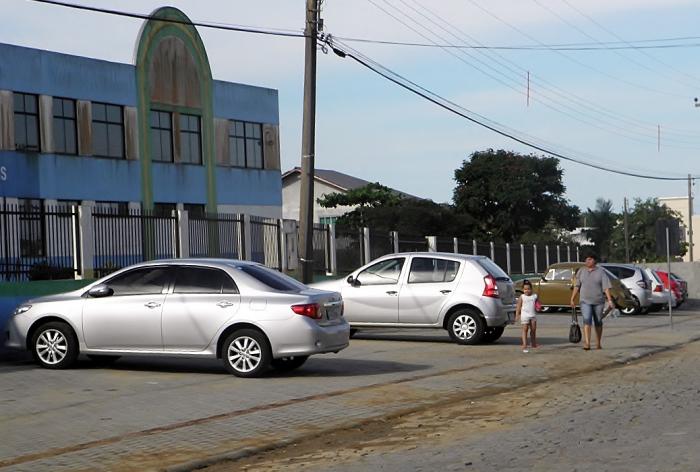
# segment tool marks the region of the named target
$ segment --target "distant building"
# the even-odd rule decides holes
[[[694,244],[689,235],[689,219],[688,196],[683,197],[664,197],[658,198],[659,202],[680,215],[683,228],[681,228],[681,232],[682,240],[690,244]],[[700,230],[700,215],[693,214],[692,219],[694,237]],[[700,254],[696,252],[698,248],[694,246],[694,257],[696,260],[700,258]],[[683,258],[684,261],[690,261],[689,251]]]
[[[214,80],[202,39],[187,17],[176,8],[166,7],[156,10],[142,28],[136,43],[134,65],[117,63],[0,43],[0,203],[35,208],[75,203],[118,210],[130,208],[169,212],[176,209],[204,212],[244,213],[277,218],[282,216],[278,99],[277,90]]]
[[[355,206],[342,206],[334,208],[323,208],[316,201],[325,195],[333,193],[343,193],[370,184],[371,182],[333,170],[315,169],[314,190],[314,223],[332,224],[341,216],[354,210]],[[299,220],[300,212],[301,170],[298,166],[282,174],[283,219]],[[402,192],[396,191],[398,195],[406,197],[417,198]]]

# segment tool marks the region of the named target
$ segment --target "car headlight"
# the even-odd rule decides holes
[[[12,316],[14,316],[25,313],[31,309],[32,305],[20,305],[20,306],[16,308],[12,314]]]

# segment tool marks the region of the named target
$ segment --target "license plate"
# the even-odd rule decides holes
[[[324,304],[326,315],[327,320],[335,320],[340,318],[341,312],[341,304],[336,302],[332,303]]]

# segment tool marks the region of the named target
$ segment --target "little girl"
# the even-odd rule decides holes
[[[522,344],[521,348],[524,353],[528,353],[528,346],[527,342],[528,336],[528,330],[530,331],[531,345],[533,349],[539,347],[536,341],[536,305],[538,296],[532,292],[532,286],[528,279],[523,282],[523,294],[519,297],[516,308],[516,322],[519,318],[522,328]]]

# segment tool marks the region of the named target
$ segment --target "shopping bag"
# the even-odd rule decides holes
[[[580,327],[578,323],[576,314],[576,310],[577,309],[573,308],[572,317],[572,321],[570,326],[569,335],[569,341],[572,343],[580,343],[582,335]]]
[[[539,299],[536,299],[535,302],[534,307],[536,312],[541,312],[543,308],[543,306]]]

